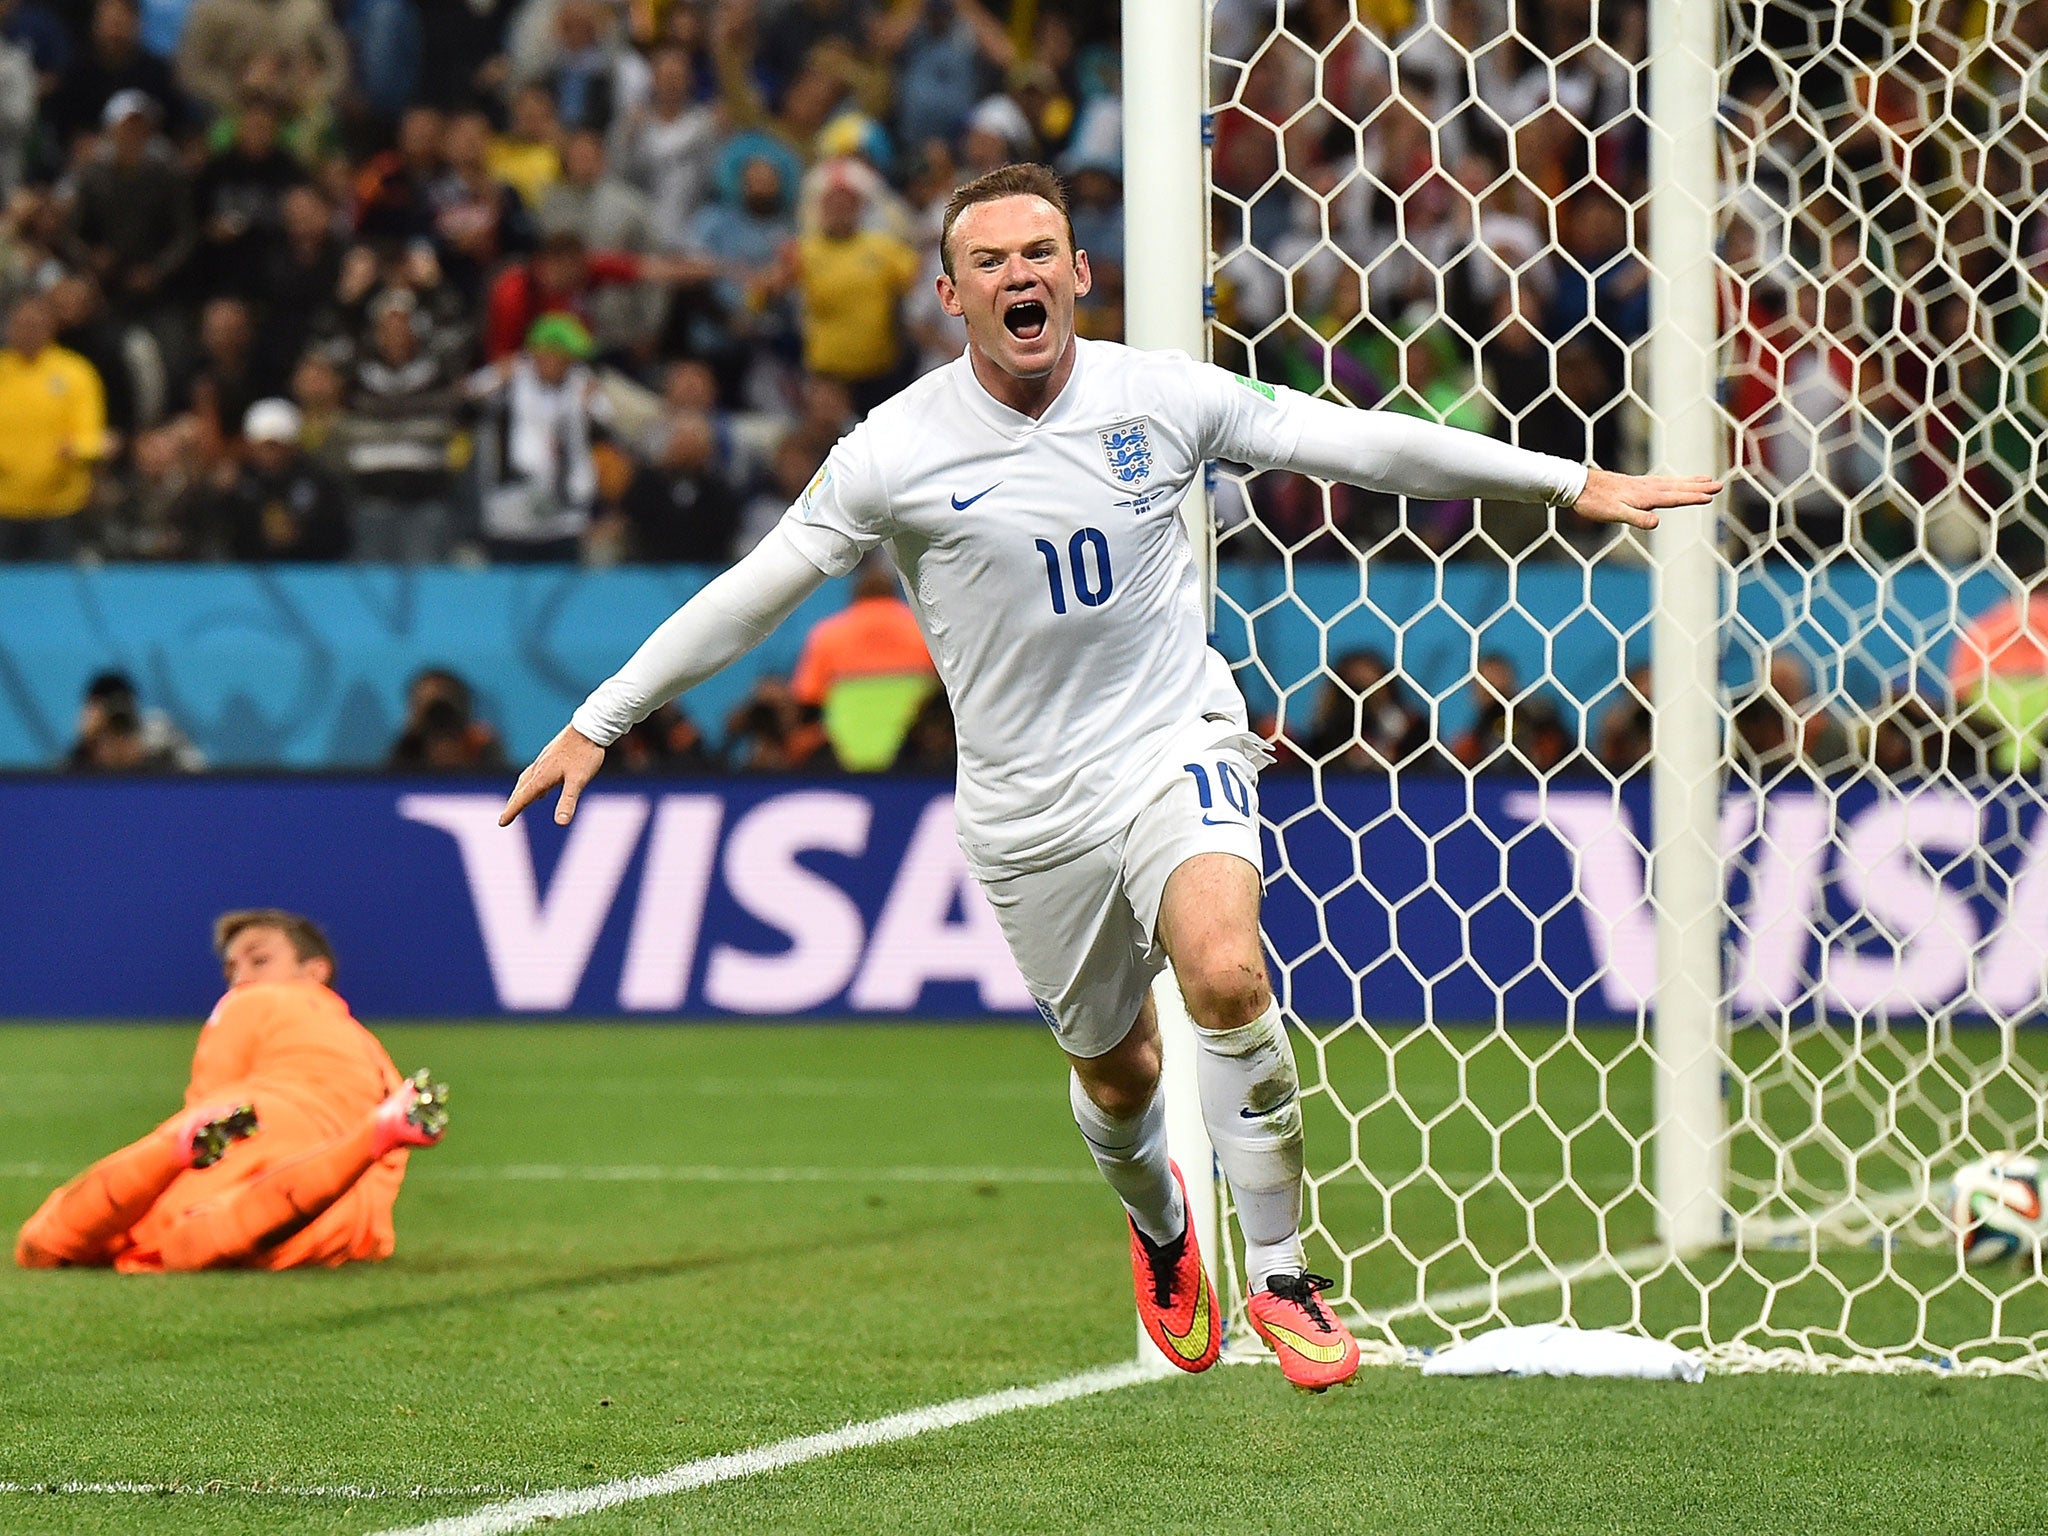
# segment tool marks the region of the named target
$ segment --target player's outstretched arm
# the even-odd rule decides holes
[[[1660,509],[1706,504],[1722,486],[1710,477],[1627,476],[1522,448],[1482,434],[1386,411],[1363,410],[1279,389],[1267,409],[1238,397],[1240,441],[1223,443],[1223,455],[1266,466],[1286,468],[1379,491],[1431,500],[1490,498],[1568,507],[1591,520],[1653,529]]]
[[[1722,482],[1710,476],[1630,476],[1597,468],[1589,467],[1585,486],[1573,504],[1573,511],[1595,522],[1623,523],[1642,529],[1654,529],[1659,524],[1658,510],[1707,504],[1722,488]]]
[[[796,546],[780,523],[754,550],[706,585],[653,633],[622,669],[592,692],[567,725],[520,776],[499,820],[505,826],[556,784],[563,788],[554,814],[557,824],[569,823],[581,794],[602,766],[605,749],[659,706],[721,670],[761,641],[827,578]]]

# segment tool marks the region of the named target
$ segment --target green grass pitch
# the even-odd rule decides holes
[[[647,1027],[397,1026],[380,1031],[403,1068],[429,1064],[456,1087],[448,1144],[417,1159],[399,1208],[400,1252],[389,1264],[318,1273],[137,1278],[82,1272],[0,1274],[0,1482],[13,1489],[124,1482],[173,1492],[0,1492],[0,1529],[9,1532],[371,1532],[464,1512],[505,1493],[588,1484],[1129,1358],[1134,1346],[1122,1223],[1071,1128],[1057,1056],[1039,1031],[1018,1027]],[[2048,1394],[2037,1381],[1943,1378],[1712,1378],[1705,1384],[1427,1381],[1409,1370],[1371,1370],[1355,1390],[1303,1399],[1266,1366],[1146,1384],[563,1523],[577,1532],[680,1531],[2034,1532],[2048,1520],[2048,1496],[2031,1451]],[[20,1026],[0,1030],[0,1219],[10,1232],[53,1182],[168,1113],[182,1083],[190,1030]]]

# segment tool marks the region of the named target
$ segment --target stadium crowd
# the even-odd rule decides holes
[[[1039,4],[1028,28],[971,0],[884,6],[853,0],[682,0],[624,5],[595,0],[203,0],[139,9],[136,0],[7,0],[1,11],[0,146],[0,305],[8,312],[0,407],[22,423],[0,443],[0,559],[152,559],[728,561],[756,540],[861,411],[962,346],[930,295],[938,211],[957,180],[1013,158],[1052,158],[1073,178],[1085,237],[1106,277],[1085,318],[1091,335],[1119,332],[1120,138],[1114,8]]]
[[[1079,0],[222,0],[218,0],[0,0],[0,559],[724,562],[752,546],[865,409],[962,346],[931,294],[938,212],[958,180],[1013,158],[1046,158],[1065,173],[1097,281],[1079,316],[1083,335],[1119,337],[1124,279],[1117,13]],[[1648,141],[1641,115],[1647,0],[1290,0],[1277,36],[1269,0],[1217,0],[1212,88],[1219,360],[1270,379],[1622,466],[1642,463]],[[1721,263],[1736,493],[1730,552],[1797,559],[1997,556],[2023,581],[2041,571],[2042,309],[2032,271],[2048,248],[2035,190],[2048,158],[2023,62],[2048,39],[2048,8],[2020,6],[1992,40],[1961,0],[1937,0],[1909,49],[1879,0],[1823,9],[1775,0],[1743,11],[1722,109],[1727,217]],[[1273,474],[1220,484],[1224,559],[1491,558],[1570,553],[1542,508],[1416,504]],[[1473,681],[1477,727],[1426,752],[1472,767],[1504,739],[1539,764],[1561,753],[1624,761],[1637,705],[1581,722],[1487,667]],[[1336,759],[1411,757],[1419,711],[1375,657],[1342,660],[1311,734],[1371,715],[1385,723]],[[727,724],[722,757],[758,768],[813,763],[825,704],[778,681]],[[1831,754],[1847,735],[1801,714],[1788,656],[1751,699],[1752,756]],[[433,700],[408,723],[407,764],[477,760]],[[628,756],[689,765],[709,750],[682,716],[637,732]],[[947,756],[943,722],[923,721],[928,759]]]

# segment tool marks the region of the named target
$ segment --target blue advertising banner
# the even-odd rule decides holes
[[[450,666],[474,684],[479,712],[523,762],[553,736],[580,700],[713,573],[688,567],[445,569],[195,565],[0,568],[0,768],[36,768],[56,763],[72,740],[81,691],[96,672],[115,667],[130,675],[145,706],[167,711],[216,767],[346,769],[381,767],[401,726],[406,681],[424,666]],[[1646,570],[1606,559],[1592,566],[1374,563],[1368,566],[1223,565],[1216,646],[1235,663],[1258,654],[1237,676],[1255,714],[1284,709],[1295,728],[1307,725],[1321,692],[1320,668],[1358,647],[1397,661],[1406,685],[1432,705],[1447,740],[1469,722],[1468,676],[1478,653],[1500,652],[1566,711],[1599,713],[1613,702],[1624,670],[1647,657],[1650,586]],[[1741,622],[1730,626],[1723,680],[1733,688],[1749,681],[1758,655],[1787,646],[1818,664],[1818,686],[1868,701],[1912,678],[1937,694],[1957,623],[2009,594],[1988,571],[1957,577],[1923,564],[1888,570],[1881,583],[1852,561],[1825,568],[1746,566],[1735,596]],[[845,605],[847,584],[836,581],[810,599],[754,652],[685,696],[685,707],[713,738],[762,673],[789,674],[811,625]]]
[[[1029,1013],[1032,1004],[954,842],[950,786],[929,780],[608,780],[564,832],[543,816],[498,829],[503,784],[374,779],[0,780],[0,1017],[200,1017],[220,990],[207,933],[219,911],[260,904],[300,909],[327,925],[341,954],[339,988],[365,1017],[917,1015],[950,1018]],[[1644,891],[1648,794],[1598,783],[1442,778],[1328,780],[1319,806],[1308,778],[1271,775],[1261,789],[1268,831],[1267,935],[1294,1012],[1312,1020],[1634,1020],[1656,986],[1655,918]],[[2020,1017],[2040,1007],[2048,958],[2048,821],[2033,790],[1987,795],[1865,786],[1730,794],[1722,816],[1731,908],[1726,977],[1735,1017],[1917,1017],[1940,1011]]]

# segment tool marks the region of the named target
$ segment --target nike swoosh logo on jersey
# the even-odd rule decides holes
[[[1198,1290],[1188,1328],[1184,1334],[1174,1334],[1162,1316],[1159,1320],[1160,1332],[1173,1352],[1188,1361],[1196,1361],[1206,1352],[1208,1345],[1209,1315],[1212,1304],[1212,1296],[1206,1273],[1198,1268]]]
[[[1206,814],[1202,819],[1202,824],[1206,826],[1219,827],[1227,826],[1240,827],[1246,825],[1245,821],[1239,818],[1217,818]]]
[[[998,487],[1003,482],[997,482],[981,492],[964,499],[955,494],[950,498],[954,510],[963,510],[977,502]]]
[[[1263,1328],[1275,1338],[1309,1359],[1318,1363],[1333,1364],[1344,1358],[1345,1350],[1342,1344],[1318,1344],[1283,1326],[1266,1321]]]

